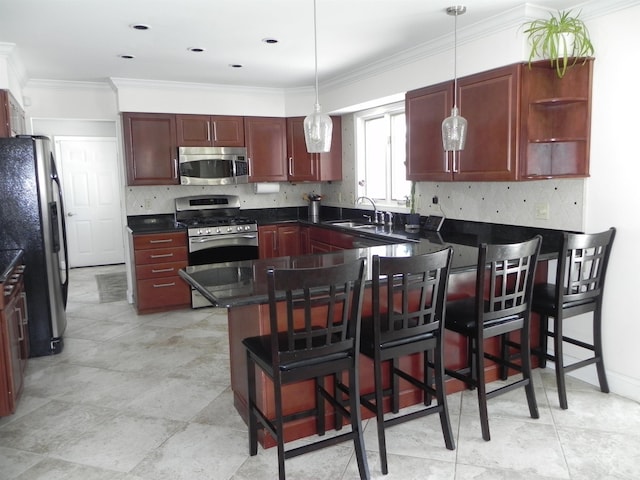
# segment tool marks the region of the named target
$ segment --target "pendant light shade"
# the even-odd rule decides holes
[[[459,151],[464,149],[467,131],[467,122],[465,118],[459,115],[459,111],[457,105],[457,16],[466,13],[466,6],[456,6],[448,7],[446,11],[448,15],[454,16],[454,103],[450,116],[445,119],[442,124],[442,133],[443,147],[445,151]]]
[[[318,86],[317,47],[317,31],[316,8],[316,0],[314,0],[314,47],[315,69],[315,103],[313,113],[305,117],[303,126],[304,130],[306,146],[309,153],[324,153],[330,151],[332,134],[332,120],[328,115],[321,113],[321,108],[319,103]]]
[[[306,146],[309,153],[322,153],[330,151],[332,134],[332,120],[328,115],[321,113],[321,106],[316,102],[313,113],[305,117],[304,122],[304,129]]]

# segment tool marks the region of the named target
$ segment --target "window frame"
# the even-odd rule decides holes
[[[369,196],[375,201],[376,206],[403,212],[409,212],[406,198],[410,193],[410,181],[407,180],[405,199],[392,199],[393,170],[392,145],[391,139],[392,135],[392,117],[400,114],[405,116],[405,126],[406,122],[405,101],[400,101],[360,111],[354,113],[355,127],[355,186],[356,198],[363,196]],[[386,147],[385,176],[385,189],[387,198],[374,198],[367,194],[366,146],[365,126],[367,121],[385,117],[388,122],[387,126],[388,138]],[[403,170],[406,179],[406,127],[405,130],[405,138],[401,148],[404,153]],[[366,182],[361,185],[361,179]],[[364,170],[364,174],[360,173]]]

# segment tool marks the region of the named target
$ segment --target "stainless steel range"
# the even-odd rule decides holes
[[[231,195],[202,195],[198,196],[182,197],[175,199],[175,221],[186,226],[188,234],[188,262],[189,266],[231,262],[256,259],[259,257],[257,224],[255,220],[240,216],[240,206],[239,197]],[[192,308],[210,306],[209,302],[196,290],[192,288]]]

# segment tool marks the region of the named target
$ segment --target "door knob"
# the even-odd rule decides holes
[[[66,214],[70,217],[72,217],[74,214],[75,213],[69,212]]]

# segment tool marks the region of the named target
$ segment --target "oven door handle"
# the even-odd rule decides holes
[[[230,235],[211,236],[203,237],[193,237],[189,239],[190,243],[204,243],[222,241],[227,241],[230,239],[235,239],[239,238],[246,239],[257,239],[257,234],[232,234]]]

